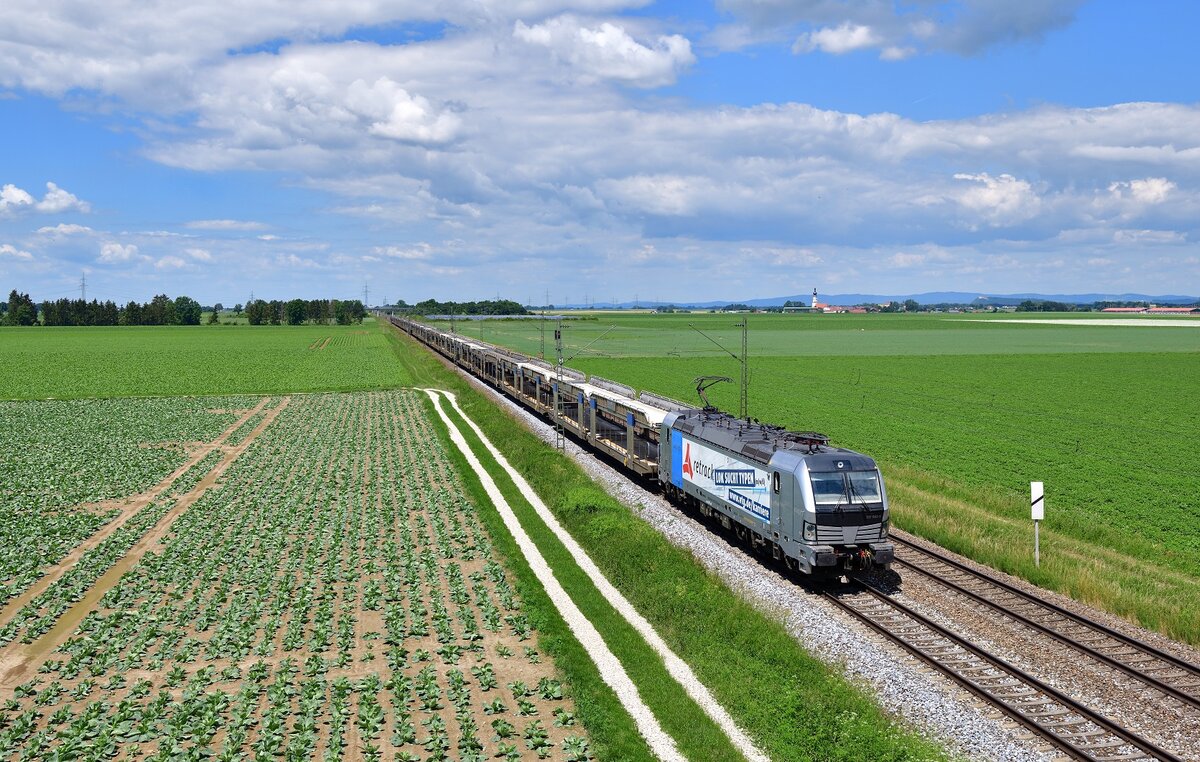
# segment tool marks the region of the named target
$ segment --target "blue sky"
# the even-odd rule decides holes
[[[1200,21],[1198,4],[1006,0],[720,0],[710,3],[597,0],[453,0],[435,5],[411,0],[364,0],[350,9],[318,0],[154,4],[119,0],[82,12],[67,0],[9,0],[0,13],[0,288],[29,291],[37,300],[75,294],[86,275],[89,297],[144,300],[161,291],[232,304],[249,297],[358,296],[367,284],[373,299],[476,298],[565,301],[741,299],[820,291],[897,294],[927,291],[1200,293],[1200,116],[1193,31]]]

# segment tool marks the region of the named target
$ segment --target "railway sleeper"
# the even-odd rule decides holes
[[[1026,713],[1025,716],[1036,720],[1040,720],[1046,718],[1060,717],[1074,715],[1070,710],[1055,705],[1057,708],[1048,709],[1043,711]],[[1054,704],[1054,702],[1048,700],[1043,702],[1037,702],[1043,704]],[[1068,721],[1061,724],[1070,724]]]
[[[1100,743],[1081,745],[1076,747],[1091,753],[1107,749],[1114,749],[1133,745],[1121,739],[1112,740]]]

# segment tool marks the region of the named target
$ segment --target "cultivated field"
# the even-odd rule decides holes
[[[258,399],[243,397],[124,400],[0,402],[0,529],[0,605],[26,590],[49,564],[58,563],[66,553],[124,511],[141,507],[131,496],[137,496],[165,479],[172,483],[189,464],[197,463],[210,451],[212,441],[237,420],[241,411],[256,406]]]
[[[0,371],[0,399],[28,399],[231,394],[269,394],[289,392],[362,390],[395,388],[407,382],[385,336],[370,320],[359,326],[206,326],[39,328],[3,332],[5,368]]]
[[[588,745],[551,664],[539,658],[533,626],[424,414],[420,396],[411,392],[283,397],[258,401],[195,471],[186,471],[121,527],[130,539],[121,562],[78,563],[29,605],[35,612],[4,621],[7,645],[0,653],[0,676],[6,701],[0,709],[0,758],[40,759],[134,757],[157,759],[391,759],[586,758]],[[81,586],[76,573],[92,577]]]
[[[837,443],[876,455],[886,472],[897,524],[991,564],[1123,614],[1191,642],[1200,642],[1200,530],[1194,519],[1200,510],[1193,471],[1195,431],[1200,427],[1200,327],[1144,327],[1019,324],[1004,318],[962,323],[963,316],[750,316],[751,415],[773,423],[828,432]],[[737,354],[740,348],[739,316],[694,314],[678,316],[603,316],[595,321],[567,321],[564,331],[568,358],[613,325],[617,327],[571,363],[582,370],[694,402],[694,377],[708,373],[739,377],[739,364],[687,324],[691,323]],[[540,339],[538,322],[458,322],[458,330],[537,355]],[[1033,568],[1027,484],[1035,479],[1048,483],[1048,519],[1043,528],[1043,566]],[[716,405],[737,410],[737,385],[721,385],[709,393]]]

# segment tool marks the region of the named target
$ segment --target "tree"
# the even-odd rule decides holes
[[[307,305],[305,300],[297,298],[286,303],[285,314],[287,324],[292,325],[299,325],[305,322],[307,315]]]
[[[240,317],[243,312],[243,305],[240,303],[236,303],[233,309],[234,315],[236,317]]]
[[[219,311],[215,307],[209,314],[209,316],[206,322],[207,325],[214,325],[219,324]]]
[[[366,314],[366,310],[360,300],[351,300],[347,301],[334,301],[334,315],[336,322],[340,325],[348,325],[352,323],[361,323]]]
[[[143,324],[143,307],[137,301],[131,301],[121,310],[120,319],[120,324],[127,326],[135,326]]]
[[[143,311],[143,319],[142,324],[149,325],[170,325],[179,324],[174,301],[164,294],[160,294],[155,296]]]
[[[910,298],[903,302],[904,311],[909,312],[918,312],[921,306],[916,300]]]
[[[186,296],[179,296],[174,301],[174,309],[177,324],[184,325],[199,325],[202,312],[202,306],[195,300]]]
[[[10,294],[8,302],[8,308],[4,320],[4,325],[17,326],[33,326],[37,321],[38,310],[36,305],[28,293],[22,294],[13,289]]]
[[[267,303],[261,299],[256,299],[246,305],[245,312],[250,325],[260,325],[269,322],[268,309]]]

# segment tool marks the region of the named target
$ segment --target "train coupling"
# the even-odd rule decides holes
[[[823,560],[818,553],[818,565],[833,565],[840,566],[845,572],[868,571],[874,568],[887,568],[894,560],[894,546],[890,543],[872,543],[865,547],[849,547]]]

